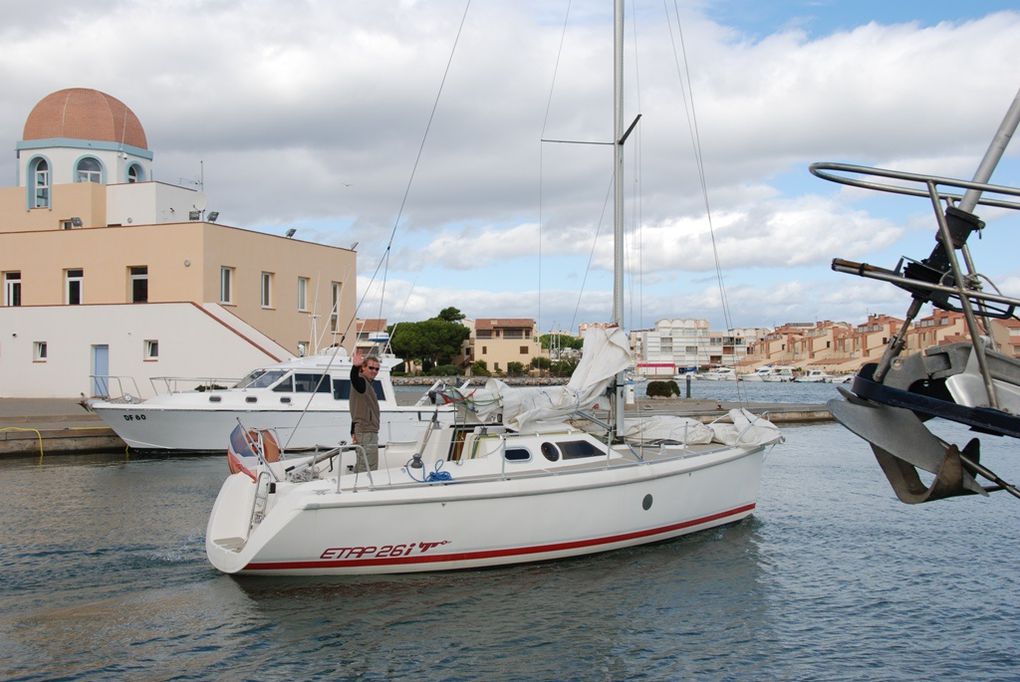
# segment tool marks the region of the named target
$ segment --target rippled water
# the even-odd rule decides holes
[[[1015,678],[1020,598],[1017,564],[1020,501],[999,493],[987,499],[961,498],[913,508],[896,502],[866,445],[834,424],[785,428],[787,443],[768,454],[758,511],[743,523],[666,543],[569,561],[458,573],[346,579],[238,579],[220,575],[206,563],[203,544],[204,522],[226,468],[221,458],[135,459],[118,455],[1,462],[3,494],[0,498],[0,677],[8,679],[393,679],[770,679]],[[1017,444],[986,437],[982,460],[1010,480],[1020,479]],[[942,431],[963,442],[967,433],[952,424]]]

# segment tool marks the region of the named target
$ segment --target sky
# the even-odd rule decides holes
[[[555,143],[612,140],[612,3],[578,0],[291,1],[182,0],[173,2],[52,0],[33,6],[0,0],[0,76],[8,94],[0,102],[0,132],[15,146],[32,106],[49,93],[67,87],[96,88],[125,102],[139,116],[154,154],[154,179],[187,186],[200,182],[221,223],[276,234],[295,228],[295,238],[346,247],[358,244],[358,316],[421,321],[452,305],[469,317],[536,318],[543,333],[612,319],[612,150],[608,145]],[[624,120],[642,117],[625,147],[625,328],[646,328],[662,319],[705,318],[716,328],[767,326],[827,319],[860,323],[871,313],[904,314],[909,298],[895,287],[831,271],[835,257],[893,267],[901,256],[924,258],[934,245],[935,219],[927,199],[854,190],[818,179],[806,170],[813,161],[834,161],[970,179],[1020,86],[1020,11],[1013,2],[822,0],[626,0]],[[1020,291],[1020,217],[1000,209],[980,209],[988,228],[971,246],[978,270],[1003,291]],[[1011,146],[991,179],[997,184],[1020,186],[1020,147]],[[15,184],[14,154],[0,178]]]

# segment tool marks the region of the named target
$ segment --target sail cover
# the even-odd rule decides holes
[[[566,385],[539,387],[511,387],[499,380],[490,379],[483,388],[470,393],[469,400],[478,417],[489,422],[501,414],[503,424],[524,431],[528,425],[536,422],[562,419],[580,410],[588,409],[605,396],[606,391],[616,374],[631,366],[632,358],[626,334],[618,327],[589,329],[585,334],[580,362]]]

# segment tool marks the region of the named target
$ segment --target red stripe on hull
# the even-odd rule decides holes
[[[268,562],[251,562],[242,571],[289,570],[298,570],[320,568],[345,568],[371,566],[388,566],[465,561],[548,553],[609,544],[660,535],[752,511],[757,504],[751,503],[736,508],[704,517],[661,527],[597,538],[533,546],[455,553],[450,553],[374,559],[294,561]]]

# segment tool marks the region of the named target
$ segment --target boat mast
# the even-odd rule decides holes
[[[623,147],[623,39],[624,35],[623,0],[614,0],[614,7],[614,273],[613,322],[622,328],[624,307],[623,290],[624,256],[624,230],[623,174],[624,170]]]
[[[622,330],[624,321],[624,303],[623,292],[624,270],[623,172],[624,168],[623,149],[624,138],[623,81],[624,5],[624,0],[614,0],[614,171],[614,276],[613,299],[613,322]],[[614,396],[616,435],[622,436],[624,429],[624,402],[623,398],[624,376],[622,372],[617,375]]]

